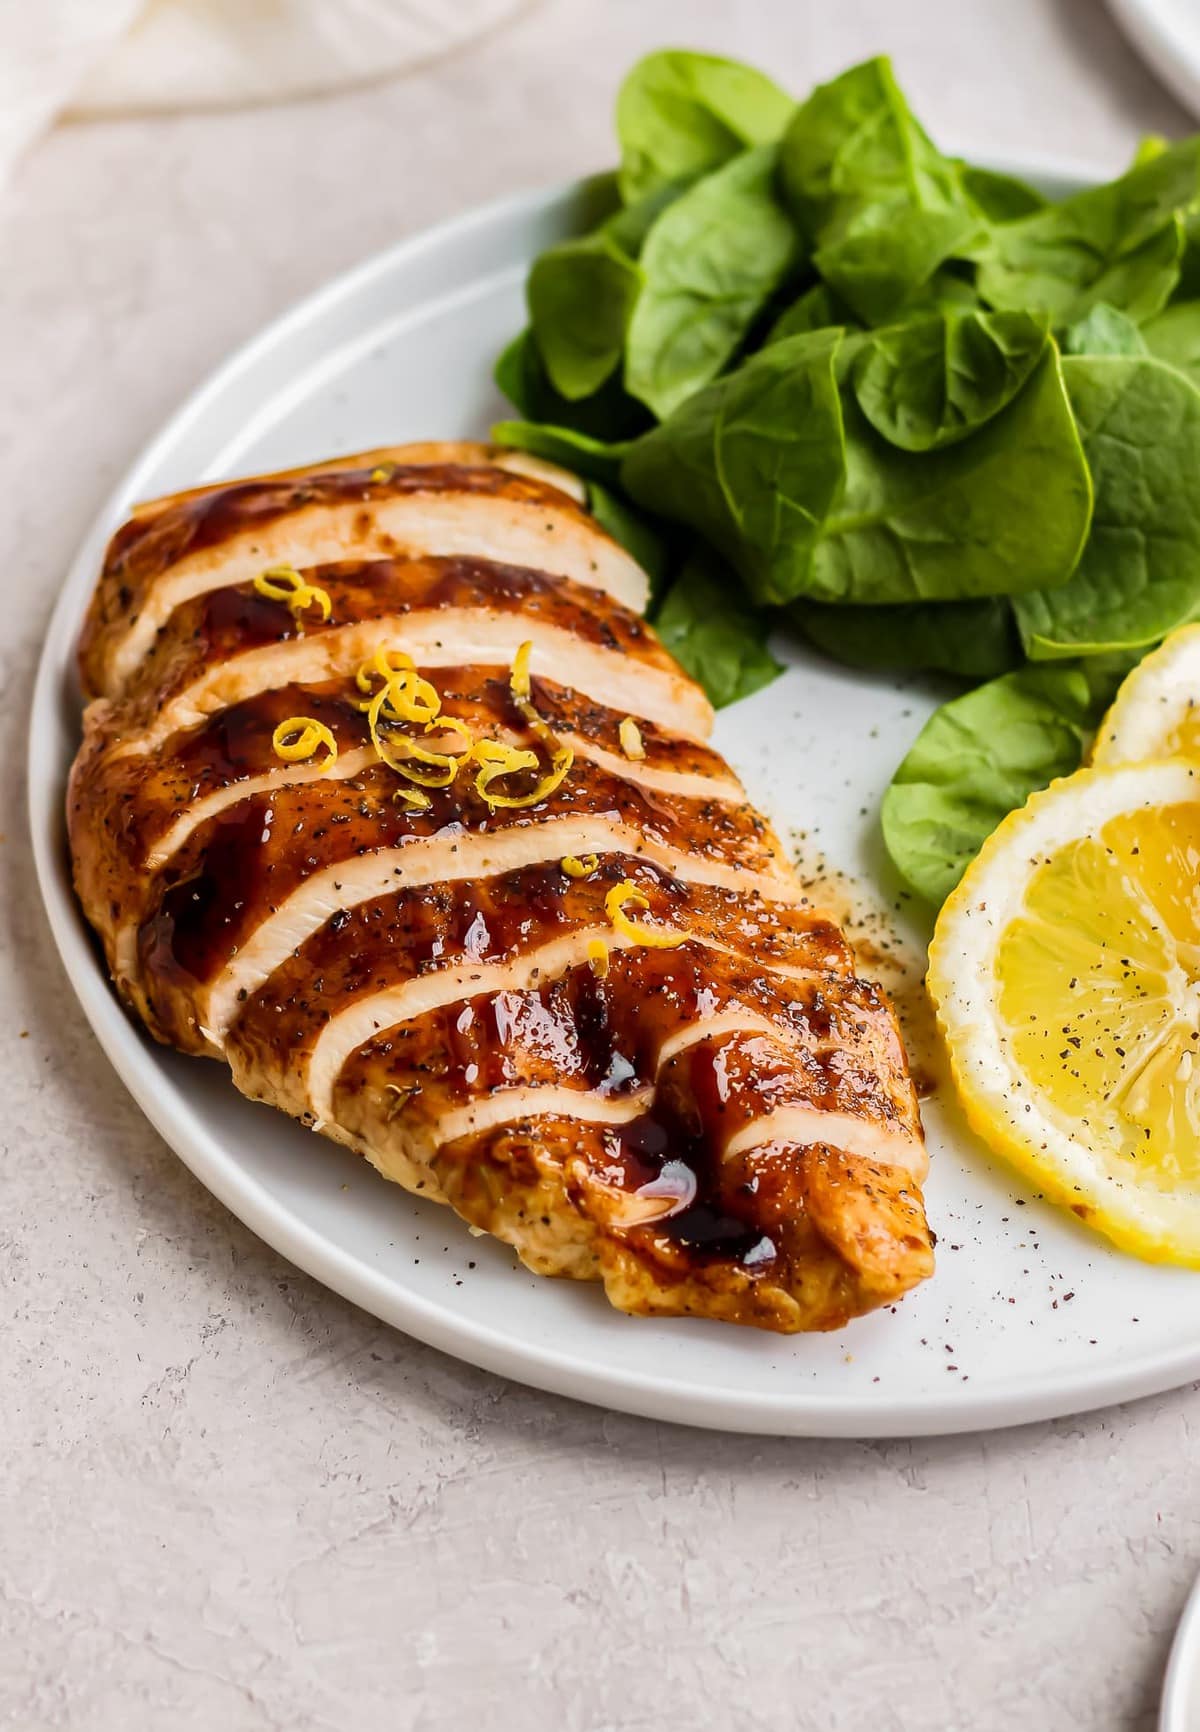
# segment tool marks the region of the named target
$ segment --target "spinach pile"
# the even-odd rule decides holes
[[[934,714],[897,772],[883,804],[884,840],[904,880],[927,901],[940,904],[994,825],[1036,788],[1077,765],[1102,710],[1136,658],[1200,609],[1200,142],[1148,140],[1120,178],[1052,204],[1021,182],[943,155],[915,119],[884,58],[855,66],[798,104],[761,72],[714,57],[672,50],[650,55],[630,72],[617,99],[620,169],[597,182],[591,229],[542,253],[528,275],[529,324],[498,360],[496,378],[522,418],[499,423],[493,437],[564,464],[587,479],[595,512],[652,573],[656,623],[670,647],[721,705],[761,688],[780,671],[766,640],[781,625],[855,667],[943,673],[973,685]]]

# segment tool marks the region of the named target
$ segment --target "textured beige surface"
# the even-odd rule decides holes
[[[605,161],[612,87],[640,47],[670,40],[725,47],[760,59],[797,87],[880,45],[892,49],[921,110],[944,137],[986,148],[1050,148],[1117,165],[1143,129],[1180,130],[1183,117],[1136,66],[1096,0],[552,0],[486,47],[408,80],[329,102],[264,112],[61,131],[25,162],[0,209],[0,694],[9,749],[0,763],[0,1032],[7,1084],[0,1133],[0,1727],[102,1731],[672,1732],[678,1726],[737,1732],[914,1732],[1150,1728],[1169,1636],[1200,1554],[1195,1390],[1105,1414],[986,1437],[907,1444],[779,1443],[716,1437],[608,1415],[505,1385],[407,1342],[295,1274],[206,1196],[128,1103],[73,1004],[35,900],[23,827],[20,760],[34,654],[58,579],[100,498],[164,414],[231,345],[331,272],[449,210]]]

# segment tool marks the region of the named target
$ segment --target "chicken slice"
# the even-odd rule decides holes
[[[142,510],[112,539],[81,643],[81,665],[87,691],[117,695],[127,688],[174,611],[192,600],[282,565],[305,569],[347,559],[373,559],[429,553],[484,559],[554,572],[614,596],[636,612],[646,604],[648,580],[628,554],[601,532],[574,497],[546,480],[492,464],[468,466],[458,462],[397,463],[387,460],[370,468],[340,465],[195,491]]]

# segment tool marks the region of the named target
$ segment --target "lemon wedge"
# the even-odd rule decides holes
[[[1149,1259],[1200,1266],[1200,764],[1180,758],[1083,770],[1037,794],[1000,824],[941,911],[931,948],[928,983],[968,1121],[987,1144],[1029,1176],[1043,1192],[1123,1247]]]
[[[1200,758],[1200,625],[1188,625],[1175,631],[1127,676],[1099,726],[1092,749],[1091,762],[1099,766],[1181,755]]]

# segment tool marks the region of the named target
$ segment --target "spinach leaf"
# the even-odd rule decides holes
[[[741,345],[758,315],[798,262],[801,240],[775,193],[777,150],[770,145],[747,151],[692,185],[650,226],[640,258],[643,285],[628,325],[625,362],[625,386],[662,420],[690,394],[717,376]]]
[[[983,310],[972,281],[951,263],[938,267],[929,278],[911,290],[896,309],[893,318],[897,323],[928,314],[957,310]]]
[[[1149,646],[1176,626],[1200,615],[1200,500],[1193,480],[1200,471],[1200,392],[1181,372],[1152,357],[1080,357],[1067,359],[1062,366],[1095,486],[1095,510],[1090,534],[1077,570],[1064,587],[1020,597],[1015,607],[1027,654],[1037,660]]]
[[[654,621],[661,640],[681,664],[704,688],[715,707],[721,708],[769,684],[783,669],[766,647],[767,625],[763,616],[747,606],[732,575],[710,556],[694,554],[685,564]]]
[[[649,54],[635,65],[623,83],[617,100],[616,123],[622,154],[619,182],[623,199],[629,203],[672,181],[708,173],[748,146],[776,140],[786,126],[795,104],[767,75],[728,59],[686,51],[668,50]]]
[[[661,593],[672,566],[672,554],[667,538],[641,513],[620,495],[594,479],[588,483],[588,499],[589,509],[599,525],[628,551],[650,578],[651,602]]]
[[[1048,338],[1045,323],[1026,314],[947,311],[876,332],[853,370],[857,404],[876,431],[892,444],[910,452],[931,451],[960,441],[1001,411],[1023,387],[1044,352]]]
[[[796,111],[781,145],[781,168],[786,194],[814,248],[814,262],[823,278],[867,324],[881,323],[946,260],[982,244],[984,229],[980,216],[964,192],[959,166],[939,152],[912,115],[885,58],[863,62],[817,90]]]
[[[726,556],[758,601],[788,601],[803,591],[814,544],[844,477],[842,415],[834,367],[842,332],[836,329],[792,336],[759,352],[737,369],[689,398],[661,425],[634,441],[621,467],[622,483],[635,500],[663,517],[690,525]]]
[[[1130,166],[1137,167],[1155,159],[1170,148],[1168,139],[1162,134],[1146,134],[1140,139],[1133,156]]]
[[[1200,298],[1200,194],[1183,209],[1184,242],[1179,278],[1171,294],[1171,302],[1188,301]],[[1157,135],[1148,135],[1139,145],[1133,162],[1137,164],[1169,149],[1168,141]]]
[[[534,338],[554,390],[568,401],[590,396],[617,370],[624,349],[627,331],[642,292],[642,273],[637,261],[651,231],[673,203],[690,189],[683,179],[660,185],[630,206],[612,211],[592,232],[548,248],[535,261],[528,278],[526,293]]]
[[[1184,214],[1183,223],[1184,235],[1183,248],[1178,279],[1173,289],[1169,304],[1200,299],[1200,205],[1194,204]]]
[[[942,209],[960,202],[961,178],[957,166],[939,153],[910,111],[886,57],[878,57],[852,67],[827,84],[819,85],[795,111],[781,144],[781,166],[785,191],[801,222],[814,240],[834,220],[853,210],[899,196],[916,209]]]
[[[944,672],[970,680],[988,680],[1020,665],[1024,658],[1011,607],[1007,598],[989,597],[974,601],[882,606],[841,607],[811,602],[793,603],[787,615],[817,647],[834,659],[862,669]]]
[[[845,399],[846,482],[834,512],[827,513],[799,592],[819,601],[885,603],[971,599],[1066,583],[1080,556],[1091,515],[1091,485],[1055,346],[1049,345],[1023,388],[1006,407],[960,443],[921,453],[900,450],[877,435],[851,396]]]
[[[943,449],[917,453],[898,450],[876,434],[850,393],[836,390],[844,369],[839,351],[867,342],[829,329],[775,343],[685,403],[666,422],[633,443],[622,465],[622,482],[635,499],[668,518],[687,523],[721,549],[759,602],[784,603],[797,598],[856,604],[968,599],[1065,582],[1077,562],[1090,519],[1091,487],[1055,349],[1050,347],[1014,400],[968,438]]]
[[[813,255],[817,269],[867,325],[882,323],[894,316],[931,280],[944,260],[967,252],[979,240],[979,223],[967,206],[922,210],[898,200],[866,207],[846,220],[833,237],[824,240]]]
[[[1200,301],[1181,301],[1170,305],[1142,328],[1141,334],[1150,353],[1185,373],[1193,384],[1200,385]]]
[[[1045,208],[1048,201],[1032,187],[1019,178],[963,163],[959,165],[963,190],[981,216],[989,223],[996,224],[1016,220]]]
[[[982,298],[994,307],[1045,313],[1057,328],[1081,320],[1098,301],[1105,301],[1141,322],[1163,308],[1178,278],[1183,239],[1181,214],[1195,201],[1200,184],[1200,139],[1168,148],[1109,184],[1086,190],[1023,219],[994,227],[979,261],[978,286]]]
[[[527,328],[515,336],[503,349],[494,364],[493,377],[502,394],[524,414],[533,415],[537,413],[538,383],[535,370],[537,359],[531,331]]]
[[[847,308],[826,284],[818,282],[812,285],[779,315],[766,334],[763,346],[797,335],[835,326],[848,327],[856,323]]]
[[[1078,665],[1024,669],[1001,676],[942,706],[928,721],[895,774],[882,803],[882,828],[888,853],[906,883],[932,905],[940,905],[998,823],[1039,788],[1077,768],[1090,735],[1117,683],[1090,679]]]
[[[616,442],[644,431],[651,419],[646,408],[627,394],[618,374],[609,377],[597,392],[586,398],[569,400],[556,391],[549,378],[531,330],[527,328],[509,343],[496,362],[494,376],[500,389],[518,409],[525,421],[604,442]]]
[[[667,208],[685,193],[693,183],[689,178],[682,178],[656,187],[633,203],[615,211],[599,226],[611,242],[631,260],[639,257],[652,227]]]
[[[559,243],[543,252],[532,265],[527,285],[529,315],[536,342],[555,390],[570,401],[592,395],[617,368],[624,348],[626,331],[643,282],[640,268],[603,229],[592,235]]]
[[[570,429],[521,420],[505,420],[492,425],[490,436],[494,443],[524,451],[558,464],[582,476],[615,485],[619,478],[620,463],[628,447],[628,442],[606,442]]]
[[[1145,355],[1148,351],[1147,342],[1137,324],[1125,314],[1103,302],[1098,302],[1083,319],[1068,327],[1063,336],[1061,344],[1063,355]]]

